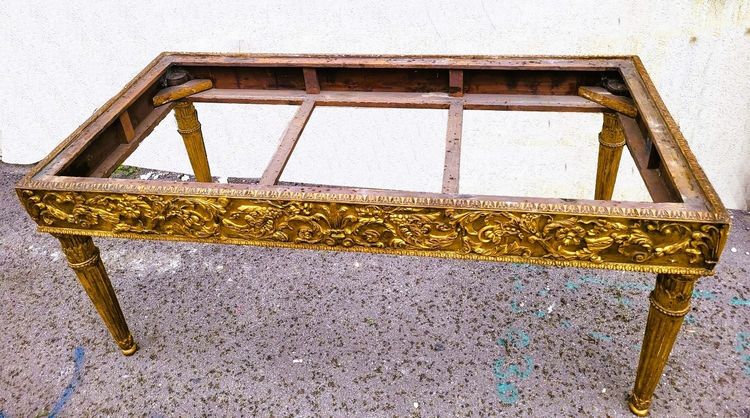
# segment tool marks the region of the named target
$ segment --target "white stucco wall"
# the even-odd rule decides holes
[[[750,19],[750,1],[654,1],[497,2],[397,1],[359,2],[323,1],[231,2],[177,1],[85,2],[48,2],[44,5],[18,0],[0,2],[0,66],[0,149],[3,162],[30,163],[39,160],[162,50],[300,53],[441,54],[640,54],[656,85],[727,207],[745,208],[750,180]],[[282,180],[434,190],[441,174],[445,111],[378,111],[324,108],[317,109]],[[461,191],[591,198],[593,191],[596,138],[600,121],[591,115],[466,112]],[[214,175],[257,176],[262,170],[294,108],[289,107],[202,105],[199,110]],[[126,163],[187,172],[189,167],[172,119],[168,118]],[[647,197],[626,153],[614,198],[637,200]],[[327,126],[327,120],[341,120],[345,121],[337,127]],[[378,120],[390,129],[372,129]]]

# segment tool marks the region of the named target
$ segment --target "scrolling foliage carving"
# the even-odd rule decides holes
[[[220,197],[203,197],[38,191],[25,190],[20,193],[27,210],[36,222],[45,227],[100,231],[113,236],[120,234],[153,235],[166,238],[221,242],[276,243],[285,245],[336,249],[341,247],[399,253],[420,253],[442,255],[505,259],[512,258],[521,261],[548,260],[590,264],[621,263],[710,269],[719,257],[716,253],[721,232],[717,226],[695,222],[682,222],[558,214],[454,208],[406,207],[382,205],[247,199]]]

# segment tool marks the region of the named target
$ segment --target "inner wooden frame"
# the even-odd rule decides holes
[[[638,57],[520,57],[338,56],[163,53],[39,164],[17,186],[18,193],[43,232],[322,248],[485,259],[687,274],[710,275],[726,240],[730,218],[661,100]],[[441,223],[450,211],[463,210],[487,217],[489,224],[499,223],[491,217],[542,216],[550,223],[574,219],[573,223],[586,226],[580,240],[592,238],[591,223],[604,222],[609,225],[597,240],[628,231],[627,237],[619,237],[619,246],[600,251],[590,243],[571,253],[570,248],[555,254],[539,252],[493,252],[483,248],[472,248],[468,253],[455,241],[444,247],[419,244],[406,248],[360,244],[315,245],[303,242],[245,235],[152,229],[147,231],[107,222],[103,213],[97,225],[41,214],[40,207],[51,209],[48,200],[91,199],[98,195],[133,196],[168,199],[189,196],[202,203],[231,199],[223,210],[236,210],[243,201],[269,207],[304,202],[332,205],[347,204],[364,208],[374,205],[390,211],[427,211]],[[606,113],[614,109],[579,95],[580,87],[624,84],[621,94],[638,108],[635,118],[617,112],[627,145],[654,203],[470,195],[458,195],[462,111],[476,109]],[[354,106],[449,109],[442,193],[430,193],[328,186],[284,186],[276,184],[307,120],[316,106]],[[154,182],[107,178],[173,108],[173,102],[155,107],[151,99],[165,86],[164,77],[176,68],[186,71],[192,79],[210,79],[214,88],[181,99],[191,102],[274,104],[296,104],[301,106],[282,138],[279,148],[257,184]],[[641,234],[660,229],[685,231],[673,241],[665,240],[664,230],[648,248],[648,260],[618,254]],[[695,234],[707,234],[709,238],[691,239]],[[225,224],[216,214],[208,214]]]

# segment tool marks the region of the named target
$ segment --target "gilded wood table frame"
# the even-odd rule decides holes
[[[123,353],[129,356],[137,349],[91,236],[222,243],[431,256],[625,270],[657,273],[634,390],[629,403],[633,413],[647,415],[651,398],[685,314],[689,309],[692,287],[697,277],[711,275],[726,241],[729,225],[728,215],[654,87],[638,57],[546,57],[338,56],[163,53],[44,159],[17,186],[18,197],[41,231],[58,237],[69,262]],[[449,110],[442,193],[425,193],[327,186],[284,186],[277,182],[309,117],[317,106],[354,106],[436,108]],[[548,199],[458,194],[462,113],[472,109],[595,112],[603,114],[594,200]],[[213,184],[194,102],[296,104],[301,106],[280,140],[279,148],[257,184]],[[158,182],[107,178],[172,109],[198,182]],[[654,202],[610,202],[622,147],[627,146]]]

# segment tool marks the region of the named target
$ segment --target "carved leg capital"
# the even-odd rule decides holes
[[[61,234],[53,234],[61,243],[62,249],[67,259],[69,265],[75,272],[79,281],[88,295],[117,344],[125,355],[131,355],[138,349],[130,332],[100,257],[98,248],[94,244],[91,237]]]
[[[691,295],[698,276],[658,274],[655,288],[649,296],[650,308],[634,388],[629,400],[629,406],[632,412],[639,416],[647,416],[653,394],[661,376],[677,336],[685,315],[689,312]]]

